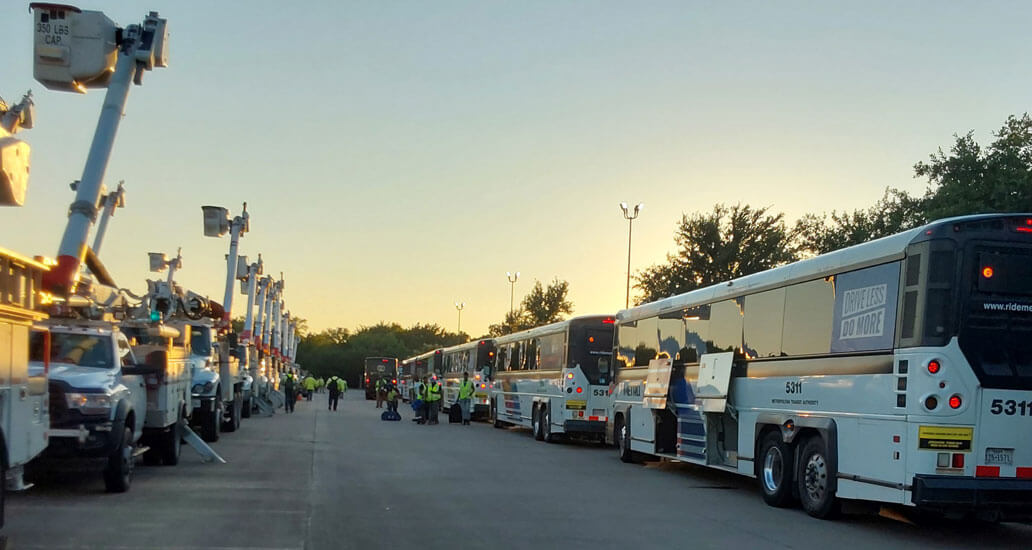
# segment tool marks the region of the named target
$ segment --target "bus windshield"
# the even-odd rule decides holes
[[[587,378],[590,384],[608,384],[611,379],[611,360],[613,341],[613,325],[604,325],[599,322],[599,326],[575,326],[570,329],[570,354],[569,359],[571,367],[579,365]]]

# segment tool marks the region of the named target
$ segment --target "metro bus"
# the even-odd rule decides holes
[[[403,394],[411,401],[421,398],[416,393],[416,388],[423,377],[432,374],[435,368],[439,369],[442,359],[442,349],[434,349],[414,357],[409,358],[403,361],[404,367],[400,375],[400,383],[404,389]]]
[[[381,378],[388,382],[397,384],[398,370],[398,359],[391,357],[368,357],[364,359],[364,379],[365,399],[370,400],[376,398],[376,381]]]
[[[490,406],[489,391],[486,384],[485,369],[490,370],[494,363],[495,353],[495,343],[493,339],[483,339],[442,349],[442,385],[443,401],[442,408],[447,409],[457,404],[459,392],[464,373],[468,373],[470,381],[474,382],[474,393],[471,398],[471,417],[488,418]]]
[[[609,393],[614,316],[582,316],[564,321],[496,338],[497,355],[491,376],[490,415],[496,428],[511,424],[531,428],[535,439],[553,442],[564,434],[604,440],[610,405]]]
[[[622,460],[629,462],[648,454],[757,477],[765,501],[772,506],[791,506],[798,500],[809,515],[826,518],[839,510],[840,498],[891,503],[951,514],[972,513],[989,520],[1028,517],[1032,509],[1032,447],[1027,418],[1032,415],[1032,214],[970,216],[937,221],[922,227],[619,312],[614,346],[616,375],[610,437],[616,443]]]

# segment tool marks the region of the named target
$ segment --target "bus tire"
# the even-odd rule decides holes
[[[793,458],[793,449],[783,441],[779,431],[767,431],[760,443],[757,477],[759,481],[764,501],[769,505],[775,507],[785,507],[791,505],[793,500],[793,474],[795,470]]]
[[[542,439],[548,443],[555,443],[559,440],[559,436],[553,433],[552,430],[550,414],[550,407],[546,405],[542,407],[541,417],[542,433]]]
[[[614,439],[616,440],[620,460],[625,463],[636,463],[636,458],[635,454],[630,448],[630,435],[628,423],[626,417],[620,416],[615,423]]]
[[[504,428],[504,423],[499,420],[498,416],[498,412],[496,404],[496,401],[492,401],[490,411],[490,416],[493,421],[493,426],[498,429]]]
[[[826,444],[820,436],[813,436],[803,442],[796,474],[799,496],[802,507],[810,516],[820,519],[830,519],[838,514],[840,507],[839,501],[833,493],[831,486],[833,472],[830,469],[829,457]]]
[[[544,433],[542,429],[541,416],[541,407],[535,406],[532,412],[532,430],[535,441],[544,441]]]

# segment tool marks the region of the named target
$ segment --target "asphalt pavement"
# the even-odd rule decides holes
[[[798,509],[775,509],[764,505],[753,480],[693,466],[662,463],[631,465],[620,463],[613,449],[577,442],[551,444],[535,441],[527,430],[493,428],[488,424],[457,425],[416,426],[406,405],[401,422],[382,422],[379,409],[352,390],[335,413],[326,410],[326,394],[298,404],[295,414],[245,420],[239,432],[226,434],[213,446],[229,463],[221,465],[201,463],[199,456],[184,446],[182,462],[176,467],[138,466],[130,493],[106,495],[99,475],[73,471],[43,480],[27,492],[8,496],[6,534],[13,548],[160,548],[164,549],[297,548],[312,549],[367,548],[493,548],[722,548],[1032,548],[1032,526],[1021,524],[988,525],[954,521],[933,521],[913,525],[871,513],[851,514],[834,521],[814,520]]]

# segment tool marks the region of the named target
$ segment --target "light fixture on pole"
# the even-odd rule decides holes
[[[461,313],[464,308],[466,304],[463,302],[455,302],[455,306],[458,312],[458,322],[457,333],[461,334]]]
[[[621,201],[620,205],[624,218],[628,220],[629,224],[628,235],[628,255],[627,268],[626,289],[625,308],[629,308],[629,295],[631,272],[631,240],[633,220],[637,218],[644,205],[642,202],[634,206],[633,211],[630,211],[627,203]]]
[[[520,274],[518,271],[514,273],[506,272],[507,279],[510,283],[511,287],[510,302],[510,316],[514,311],[514,284],[518,281]]]

